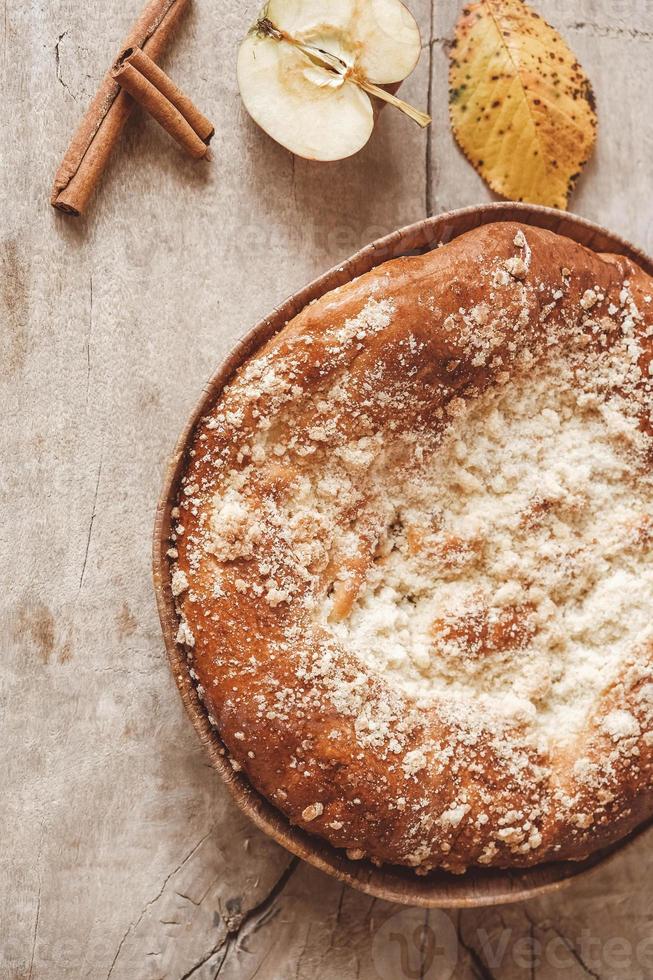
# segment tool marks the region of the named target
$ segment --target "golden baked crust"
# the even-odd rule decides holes
[[[243,366],[196,429],[171,530],[171,572],[184,644],[204,703],[237,769],[293,822],[345,849],[352,858],[461,872],[472,865],[518,867],[555,859],[579,859],[623,836],[652,812],[653,636],[648,613],[653,595],[653,494],[651,485],[653,281],[621,256],[599,255],[553,233],[511,222],[481,227],[426,255],[389,262],[309,305]]]

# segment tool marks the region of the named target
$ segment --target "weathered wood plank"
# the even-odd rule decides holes
[[[166,66],[217,124],[215,163],[190,164],[155,125],[132,120],[89,217],[73,223],[48,208],[51,176],[73,128],[139,6],[119,0],[91,7],[62,0],[5,4],[0,19],[3,105],[0,255],[2,506],[6,517],[0,532],[6,575],[0,613],[6,645],[0,668],[5,750],[0,915],[3,928],[0,976],[27,978],[229,978],[400,977],[402,942],[407,975],[442,976],[453,927],[456,977],[529,975],[522,939],[562,942],[570,957],[564,976],[649,977],[653,971],[647,928],[650,864],[645,844],[559,896],[515,909],[427,917],[446,949],[430,964],[425,912],[391,907],[347,890],[291,859],[244,821],[209,767],[182,712],[165,660],[150,586],[149,536],[159,483],[173,441],[207,376],[237,336],[287,294],[374,237],[431,212],[487,199],[487,191],[450,139],[446,110],[446,38],[450,38],[459,4],[450,0],[412,2],[423,30],[425,57],[401,93],[418,105],[431,104],[436,121],[429,138],[397,113],[385,109],[369,146],[354,159],[323,167],[294,159],[259,132],[241,109],[234,77],[235,47],[257,3],[195,4]],[[652,144],[653,8],[643,0],[547,2],[540,7],[575,46],[597,89],[602,126],[599,149],[574,198],[573,207],[653,249],[653,223],[647,207]],[[558,977],[548,953],[531,975]],[[600,943],[597,956],[583,946],[585,932]],[[618,939],[631,946],[619,959]]]

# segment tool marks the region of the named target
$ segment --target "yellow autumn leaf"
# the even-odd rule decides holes
[[[458,143],[469,160],[494,191],[510,199],[566,208],[570,192],[595,143],[597,121],[592,86],[574,55],[560,35],[522,0],[481,0],[463,8],[450,54],[449,93],[451,123]]]

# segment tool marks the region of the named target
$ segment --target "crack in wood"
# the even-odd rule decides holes
[[[261,925],[270,920],[270,914],[276,901],[287,885],[299,864],[299,859],[294,857],[264,898],[244,915],[237,926],[228,930],[227,936],[214,945],[208,952],[204,953],[179,980],[189,980],[216,955],[223,950],[223,955],[212,980],[217,980],[224,965],[230,953],[240,940],[245,929],[249,926],[252,933],[257,932]]]
[[[86,352],[87,369],[86,388],[86,393],[85,404],[88,405],[90,386],[91,364],[90,351],[90,341],[93,329],[93,277],[91,273],[89,280],[89,317],[85,348]]]
[[[337,905],[335,910],[331,917],[333,920],[329,935],[327,953],[336,947],[335,939],[341,923],[342,909],[347,886],[343,883],[341,887]]]
[[[178,897],[188,902],[197,907],[201,905],[202,898],[199,902],[194,900],[193,898],[176,890],[175,893]]]
[[[304,958],[308,950],[313,927],[313,923],[309,921],[305,936],[304,935],[302,946],[299,957],[297,959],[295,966],[295,974],[298,979],[302,974],[301,969]]]
[[[419,980],[424,980],[427,968],[431,964],[426,962],[426,954],[427,940],[429,925],[429,909],[425,908],[424,925],[420,945],[420,953]]]
[[[77,101],[76,97],[63,79],[61,73],[61,69],[60,46],[63,39],[67,35],[68,31],[65,31],[60,34],[54,48],[55,52],[56,75],[58,81],[75,101]]]
[[[337,908],[336,913],[336,926],[340,926],[344,898],[347,888],[347,886],[343,883],[342,885]]]
[[[236,930],[228,934],[225,943],[225,955],[214,978],[216,980],[232,950],[236,947],[245,934],[250,932],[254,934],[274,917],[274,905],[289,883],[300,863],[300,858],[293,857],[264,899],[244,915]],[[186,980],[192,973],[185,976],[182,980]],[[210,958],[211,953],[204,961]]]
[[[166,877],[159,891],[155,897],[147,902],[139,915],[128,927],[119,943],[108,971],[106,980],[109,980],[117,962],[125,942],[130,934],[137,928],[148,910],[162,895],[168,882],[191,858],[206,839],[210,836],[214,829],[212,826],[209,831],[195,844],[191,850],[184,858],[179,865],[172,870]]]
[[[296,169],[297,159],[295,154],[290,153],[291,161],[291,180],[292,196],[295,207],[299,215],[301,211],[297,196]]]
[[[585,974],[594,980],[602,980],[600,974],[589,967],[580,954],[571,940],[566,936],[555,926],[552,923],[549,928],[563,943],[571,955],[583,970]]]
[[[183,975],[179,980],[189,980],[200,969],[208,963],[210,959],[218,953],[227,944],[227,939],[221,939],[211,950],[192,966],[190,970]],[[218,970],[216,974],[214,974],[214,979],[218,976],[226,955],[226,952],[218,966]]]
[[[78,589],[78,597],[81,592],[83,585],[89,552],[96,512],[98,495],[102,469],[103,461],[103,450],[101,453],[95,489],[91,516],[88,531],[85,551]]]
[[[447,48],[453,43],[451,38],[445,37],[436,36],[432,36],[425,42],[421,46],[421,50],[423,51],[436,45],[441,45]]]
[[[428,126],[426,132],[425,175],[425,214],[427,218],[431,216],[433,208],[431,180],[432,158],[432,142],[433,138],[432,131],[433,126],[432,121]],[[428,46],[429,55],[427,80],[427,114],[432,117],[433,61],[434,28],[435,10],[435,0],[431,0],[430,7],[429,41]]]
[[[32,980],[34,961],[37,941],[41,904],[41,896],[42,884],[40,879],[39,884],[37,898],[37,904],[32,944],[29,970],[27,980]]]
[[[458,940],[463,949],[467,954],[475,976],[479,980],[496,980],[495,976],[486,962],[471,943],[468,943],[463,936],[463,914],[461,911],[456,924],[456,929]]]
[[[44,824],[41,822],[41,831],[36,862],[38,881],[37,904],[35,917],[29,969],[27,980],[32,980],[35,955],[38,933],[40,917],[42,885],[41,868],[41,857],[43,842]]]
[[[588,33],[591,37],[612,38],[623,38],[645,40],[649,41],[653,40],[653,32],[638,29],[612,25],[604,25],[593,22],[583,21],[578,21],[564,25],[565,29]]]
[[[552,932],[561,940],[565,947],[586,974],[594,980],[602,980],[600,974],[591,969],[582,957],[571,940],[565,935],[551,922],[537,922],[530,913],[527,907],[523,907],[521,910],[529,925],[529,931],[532,941],[535,931],[546,932]]]

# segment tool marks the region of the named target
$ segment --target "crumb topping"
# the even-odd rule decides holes
[[[203,697],[230,752],[231,763],[292,818],[341,847],[354,859],[393,860],[419,869],[516,864],[586,853],[635,806],[623,793],[649,779],[653,720],[653,575],[652,378],[653,322],[650,281],[627,260],[605,260],[547,232],[507,225],[480,229],[427,256],[387,264],[308,308],[244,365],[198,429],[171,528],[171,586],[180,614],[178,641],[186,646]]]

